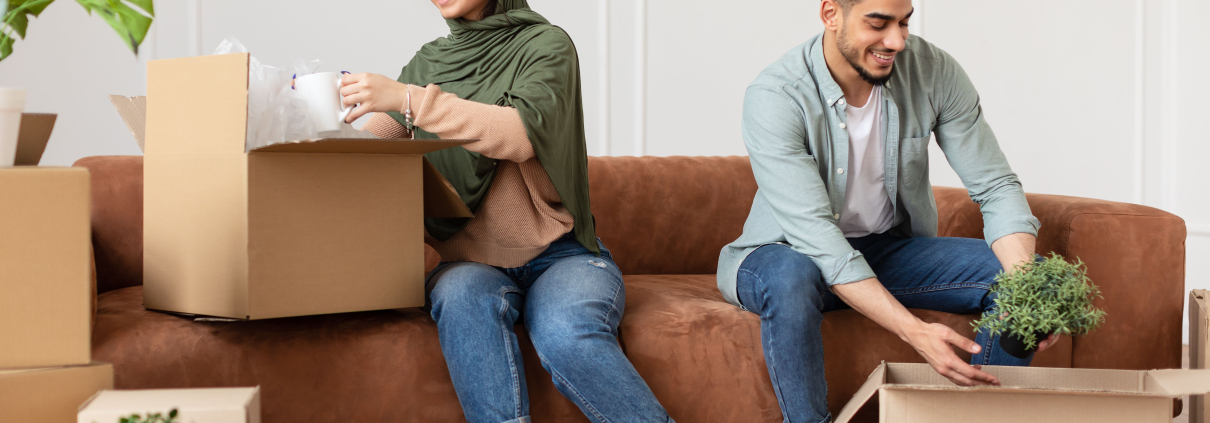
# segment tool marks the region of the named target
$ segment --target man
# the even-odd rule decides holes
[[[945,52],[907,32],[913,9],[910,0],[822,0],[819,13],[826,30],[764,70],[746,91],[742,131],[759,188],[742,236],[720,252],[718,286],[728,301],[761,316],[762,347],[775,392],[786,422],[829,422],[820,327],[824,313],[850,306],[908,342],[936,371],[960,385],[999,384],[996,378],[978,369],[980,365],[1028,365],[1030,360],[1011,357],[999,349],[998,338],[979,333],[974,342],[941,324],[927,324],[908,312],[907,307],[958,313],[992,312],[994,304],[988,291],[997,273],[1032,258],[1039,222],[1031,213],[1017,177],[1011,170],[981,110],[978,94],[959,64]],[[986,240],[937,237],[937,213],[928,177],[928,146],[930,131],[983,213]],[[974,354],[969,365],[958,358],[953,346]],[[1056,343],[1057,335],[1040,342],[1039,351]]]

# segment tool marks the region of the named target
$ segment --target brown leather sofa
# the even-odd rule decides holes
[[[92,170],[93,228],[98,293],[93,345],[94,359],[114,363],[117,389],[261,385],[263,418],[267,422],[463,421],[462,415],[441,354],[434,322],[421,310],[411,309],[241,322],[197,322],[185,317],[147,311],[142,306],[142,157],[86,157],[75,164]],[[741,157],[592,158],[589,163],[593,205],[600,235],[626,276],[627,303],[620,333],[623,350],[673,417],[680,422],[777,422],[782,420],[762,357],[758,317],[727,304],[716,289],[715,270],[719,248],[739,235],[756,189],[747,158]],[[1032,210],[1043,224],[1037,250],[1083,259],[1105,298],[1097,303],[1109,313],[1104,327],[1088,337],[1066,340],[1035,358],[1035,366],[1140,369],[1180,367],[1182,311],[1186,229],[1181,218],[1149,207],[1072,197],[1028,195]],[[921,362],[910,346],[852,310],[829,313],[824,321],[829,405],[834,411],[842,407],[880,361]],[[522,341],[534,422],[586,421],[575,406],[558,394],[527,340]],[[982,223],[977,207],[960,188],[935,188],[941,235],[980,238]],[[926,321],[941,322],[973,337],[970,323],[975,316],[913,310]],[[429,249],[428,265],[435,266],[438,257]]]

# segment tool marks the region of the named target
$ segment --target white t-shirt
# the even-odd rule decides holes
[[[893,226],[894,212],[884,181],[885,176],[882,122],[882,86],[875,86],[865,106],[860,108],[855,107],[850,104],[846,104],[847,128],[850,145],[848,159],[848,167],[844,169],[847,179],[846,194],[838,225],[846,238],[854,238],[886,232]]]

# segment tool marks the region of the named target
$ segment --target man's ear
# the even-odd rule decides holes
[[[839,29],[842,17],[841,11],[839,5],[833,0],[822,0],[820,8],[820,17],[825,30],[833,32],[837,32]]]

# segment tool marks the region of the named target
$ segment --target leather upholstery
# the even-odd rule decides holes
[[[462,421],[461,413],[438,344],[435,326],[427,315],[415,309],[229,323],[202,323],[141,308],[141,157],[91,157],[76,163],[93,171],[93,232],[99,295],[93,345],[95,359],[115,363],[117,388],[140,388],[261,385],[264,421]],[[626,313],[619,330],[624,351],[675,420],[686,422],[781,421],[761,352],[758,317],[724,302],[713,279],[720,248],[738,236],[757,188],[746,157],[613,157],[589,159],[591,192],[598,233],[626,275]],[[1066,339],[1034,360],[1040,366],[1140,369],[1180,367],[1185,225],[1178,217],[1149,207],[1081,198],[1030,194],[1031,208],[1044,223],[1037,249],[1083,259],[1106,296],[1097,303],[1110,313],[1102,329],[1086,338]],[[829,312],[823,324],[830,408],[838,411],[880,361],[912,362],[921,360],[904,342],[854,311]],[[534,421],[584,421],[577,408],[557,392],[520,329]],[[963,189],[936,188],[940,235],[982,238],[982,217]],[[969,317],[913,309],[923,320],[943,323],[973,337]],[[426,248],[426,265],[431,268],[440,258]]]

